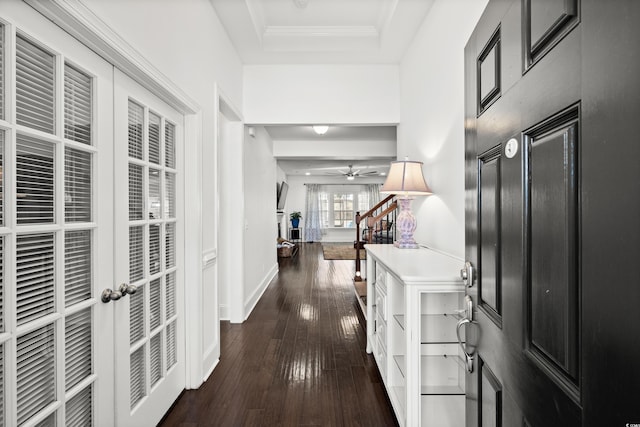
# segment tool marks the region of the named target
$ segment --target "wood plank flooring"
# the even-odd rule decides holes
[[[208,381],[197,390],[185,391],[159,425],[164,426],[196,427],[207,426],[393,426],[397,424],[373,358],[365,352],[366,335],[364,321],[359,311],[352,283],[354,261],[324,261],[320,243],[305,243],[294,258],[281,258],[279,275],[270,285],[247,321],[241,325],[221,322],[221,359]]]

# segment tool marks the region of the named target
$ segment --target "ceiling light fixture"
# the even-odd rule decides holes
[[[329,127],[325,125],[313,125],[312,127],[315,133],[319,135],[323,135],[327,132]]]

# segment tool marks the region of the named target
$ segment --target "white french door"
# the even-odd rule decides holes
[[[100,302],[100,290],[113,285],[113,188],[112,181],[113,159],[113,67],[21,2],[3,2],[0,19],[0,426],[85,426],[100,423],[113,424],[113,370],[112,355],[114,307]]]
[[[185,366],[182,303],[182,262],[183,234],[181,193],[176,190],[182,187],[182,150],[183,116],[134,82],[116,69],[114,82],[115,150],[115,245],[117,249],[115,260],[115,280],[136,291],[116,304],[116,420],[118,426],[132,426],[155,425],[170,406],[185,387]]]
[[[20,1],[2,1],[0,12],[0,426],[154,426],[185,386],[185,366],[182,303],[183,226],[181,193],[176,192],[182,186],[182,116],[122,75],[101,58]],[[137,286],[137,292],[120,296],[120,284]]]

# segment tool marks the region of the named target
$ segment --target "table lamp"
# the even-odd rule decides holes
[[[400,211],[396,220],[396,228],[399,234],[399,240],[393,244],[402,249],[414,249],[419,247],[413,238],[413,234],[416,228],[416,219],[411,210],[410,205],[415,196],[428,195],[432,194],[424,179],[422,169],[423,163],[418,161],[410,161],[406,157],[404,161],[392,161],[387,178],[380,191],[383,194],[392,194],[396,195],[400,206]]]

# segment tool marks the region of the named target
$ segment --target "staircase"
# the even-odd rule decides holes
[[[356,212],[356,238],[354,241],[354,248],[359,249],[363,249],[366,244],[394,243],[396,236],[396,227],[397,203],[393,195],[389,195],[361,216],[360,212]],[[354,286],[357,297],[364,316],[366,317],[366,278],[363,279],[361,269],[360,250],[356,250],[355,267]]]

